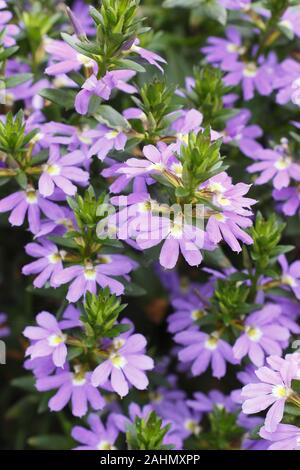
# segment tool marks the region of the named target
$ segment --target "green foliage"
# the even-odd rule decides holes
[[[202,67],[194,67],[194,73],[195,85],[187,97],[195,108],[202,112],[204,119],[204,125],[210,125],[213,129],[223,128],[226,121],[233,113],[232,109],[229,110],[224,108],[223,97],[225,95],[230,91],[230,87],[225,86],[223,82],[223,76],[222,71],[209,65],[206,65]]]
[[[210,432],[205,435],[209,443],[209,448],[213,449],[226,450],[231,450],[237,447],[236,443],[242,436],[244,432],[243,429],[238,426],[237,422],[237,418],[236,414],[227,412],[225,409],[226,408],[215,406],[213,412],[209,413],[210,428]]]
[[[78,194],[73,198],[69,197],[67,200],[69,205],[73,211],[75,215],[77,223],[80,229],[90,228],[91,229],[95,227],[101,217],[98,215],[104,210],[103,208],[107,206],[107,198],[105,193],[101,194],[98,198],[96,195],[94,189],[90,186],[86,191],[85,189],[83,196]]]
[[[263,273],[270,264],[274,263],[279,255],[288,251],[292,248],[279,245],[285,225],[279,221],[275,214],[272,214],[266,221],[260,213],[257,213],[256,220],[254,226],[250,229],[250,233],[253,239],[253,244],[250,249],[251,259],[255,262],[256,268],[259,273]]]
[[[165,0],[163,4],[164,7],[169,8],[179,7],[186,8],[193,8],[197,13],[197,15],[210,18],[217,21],[225,26],[227,19],[227,12],[225,7],[220,4],[218,0]]]
[[[49,11],[46,11],[36,2],[33,9],[24,11],[21,16],[24,27],[25,33],[32,53],[33,61],[33,69],[35,69],[37,63],[41,62],[43,57],[43,53],[40,49],[45,35],[53,28],[54,24],[58,21],[62,14],[58,13],[49,14]]]
[[[148,82],[143,85],[140,92],[141,96],[141,100],[133,96],[134,101],[137,105],[144,113],[147,119],[147,124],[145,129],[146,137],[150,139],[156,136],[169,125],[169,121],[165,119],[168,114],[177,110],[180,107],[174,103],[174,97],[175,87],[171,85],[167,85],[165,81],[161,81],[155,78],[153,81]]]
[[[279,18],[289,6],[294,4],[289,0],[264,0],[263,2],[263,6],[271,11],[273,17]]]
[[[187,146],[182,145],[179,157],[183,166],[182,180],[183,184],[183,189],[178,189],[178,196],[184,196],[197,197],[196,191],[201,183],[224,170],[223,160],[220,153],[221,140],[218,140],[212,143],[210,135],[210,129],[206,129],[203,133],[199,132],[198,135],[193,134],[189,134]]]
[[[70,89],[65,90],[59,89],[47,88],[42,90],[39,94],[45,99],[64,108],[64,109],[69,110],[74,108],[74,102],[76,94],[77,93],[73,90],[68,90]]]
[[[119,131],[125,131],[125,132],[130,130],[130,125],[128,121],[118,112],[110,106],[106,105],[101,105],[97,107],[97,113],[93,117],[99,122]]]
[[[119,335],[120,333],[128,330],[130,326],[125,324],[121,325],[115,325],[120,313],[121,313],[127,305],[121,305],[121,301],[114,295],[111,295],[109,289],[106,288],[99,292],[97,296],[88,292],[85,300],[84,307],[86,314],[81,318],[84,325],[87,337],[97,338],[111,338]]]
[[[103,75],[109,66],[114,67],[118,66],[120,69],[120,61],[123,55],[127,53],[136,37],[148,30],[142,27],[143,18],[141,19],[137,14],[137,9],[139,4],[139,0],[102,0],[100,10],[90,6],[90,14],[96,25],[97,30],[96,41],[92,42],[85,37],[76,37],[63,33],[62,36],[64,40],[80,53],[95,60],[98,64],[99,68],[99,74]],[[124,69],[127,64],[123,64]]]
[[[172,448],[172,446],[167,446],[163,444],[163,440],[166,434],[170,430],[170,425],[162,426],[162,419],[157,416],[155,412],[151,412],[145,420],[136,416],[134,424],[129,426],[126,434],[126,438],[129,450],[163,450]]]
[[[37,130],[33,130],[27,134],[24,119],[23,112],[21,109],[15,116],[10,112],[7,114],[5,124],[0,120],[0,150],[9,155],[19,160],[27,150],[27,146],[37,133]]]
[[[252,306],[247,303],[247,300],[249,292],[249,287],[242,283],[234,281],[224,280],[222,279],[217,281],[213,299],[212,301],[214,306],[216,307],[220,318],[223,324],[229,325],[232,319],[236,318],[240,318],[243,314],[247,313],[251,310]]]

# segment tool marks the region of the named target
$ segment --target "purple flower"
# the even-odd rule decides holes
[[[51,196],[54,192],[56,186],[62,190],[66,195],[73,196],[77,191],[77,187],[72,182],[82,185],[87,185],[89,178],[89,174],[77,166],[84,162],[85,158],[84,154],[80,151],[76,151],[67,154],[61,157],[60,154],[59,146],[51,144],[49,152],[49,158],[46,164],[43,165],[43,171],[39,180],[39,193],[46,197]]]
[[[282,269],[281,281],[284,287],[285,285],[292,290],[297,298],[300,299],[300,261],[295,261],[289,266],[286,258],[283,254],[278,257],[278,261]]]
[[[198,392],[194,393],[193,400],[187,400],[187,405],[191,408],[198,411],[203,413],[207,413],[212,412],[215,407],[219,409],[224,409],[230,413],[236,410],[236,406],[229,395],[228,397],[218,390],[211,390],[206,396],[204,393]]]
[[[232,10],[243,10],[247,11],[248,7],[249,8],[252,1],[253,0],[219,0],[220,3],[225,7]]]
[[[274,190],[272,195],[275,200],[280,202],[279,206],[283,213],[287,216],[291,216],[295,215],[300,208],[300,193],[297,187],[289,187],[278,190]]]
[[[77,95],[75,101],[75,108],[78,113],[83,115],[88,113],[89,102],[92,96],[95,95],[105,100],[109,99],[112,92],[115,88],[127,93],[132,94],[136,92],[136,88],[133,86],[126,83],[130,79],[135,76],[136,72],[124,69],[125,70],[117,70],[106,73],[102,79],[98,80],[95,75],[91,75],[82,86],[82,90]]]
[[[111,385],[114,391],[122,397],[126,396],[129,391],[129,384],[131,384],[139,390],[143,390],[147,388],[148,384],[148,380],[144,371],[153,369],[154,365],[153,360],[144,354],[146,343],[146,339],[141,334],[134,334],[125,339],[121,338],[113,341],[109,350],[109,357],[100,364],[94,371],[92,375],[92,384],[96,386],[104,384],[110,377]]]
[[[296,426],[288,424],[279,424],[274,432],[266,431],[266,427],[264,426],[260,429],[259,434],[263,438],[273,443],[268,446],[268,450],[300,450],[300,428]]]
[[[28,186],[26,190],[16,192],[0,200],[0,213],[11,211],[9,222],[14,226],[21,226],[24,222],[24,220],[27,212],[28,214],[28,220],[30,231],[34,234],[38,233],[41,227],[41,212],[47,216],[47,214],[57,214],[57,218],[59,218],[61,213],[61,208],[54,203],[42,197],[32,186]]]
[[[166,61],[162,57],[155,53],[139,46],[140,41],[137,37],[128,51],[137,53],[141,58],[145,60],[152,65],[156,66],[163,74],[163,68],[161,67],[159,63],[167,64],[166,63]]]
[[[53,355],[47,355],[49,356],[36,357],[32,359],[30,358],[25,361],[24,366],[26,370],[31,370],[36,378],[44,377],[50,375],[55,371],[56,367],[53,361]],[[63,330],[69,328],[82,327],[82,324],[80,320],[80,312],[73,305],[69,305],[63,313],[62,318],[58,323],[60,329]],[[34,344],[37,340],[33,340]]]
[[[71,399],[72,409],[72,414],[75,416],[82,417],[88,412],[88,402],[94,410],[101,410],[105,405],[105,401],[98,390],[92,386],[90,381],[91,373],[89,372],[84,372],[79,365],[75,365],[74,372],[66,371],[58,371],[55,375],[39,378],[36,383],[37,390],[41,392],[58,389],[55,395],[49,400],[49,407],[51,411],[61,411]]]
[[[9,336],[10,332],[10,329],[7,325],[6,327],[7,315],[4,313],[0,313],[0,338],[1,338]]]
[[[271,53],[267,58],[261,57],[259,58],[258,62],[252,61],[246,62],[232,61],[228,62],[224,68],[228,72],[224,78],[224,83],[228,86],[235,86],[241,83],[245,101],[251,100],[254,96],[256,89],[259,94],[266,96],[271,94],[273,90],[274,69],[276,65],[276,56]]]
[[[116,427],[112,416],[109,416],[105,427],[97,414],[91,413],[87,420],[91,430],[87,430],[86,428],[79,426],[75,426],[72,430],[72,438],[84,445],[82,445],[77,447],[73,450],[115,450],[116,448],[114,445],[117,439],[119,432]]]
[[[297,369],[294,363],[286,361],[279,370],[274,370],[268,367],[262,367],[255,371],[260,383],[249,384],[243,387],[241,396],[244,400],[242,409],[245,414],[251,414],[260,412],[270,407],[265,420],[265,429],[270,432],[275,431],[283,416],[285,404],[292,393],[291,384],[292,380],[295,376]]]
[[[182,439],[185,439],[192,435],[198,436],[201,431],[200,421],[202,417],[202,413],[195,409],[191,410],[185,400],[176,400],[178,401],[164,403],[164,405],[161,409],[161,415],[166,422],[170,422],[172,426],[171,430],[176,434]]]
[[[208,38],[208,43],[209,45],[201,49],[201,52],[206,55],[206,61],[215,65],[219,64],[221,69],[226,70],[226,66],[232,62],[236,62],[246,51],[245,47],[243,47],[240,32],[233,26],[229,26],[225,31],[226,35],[226,39],[212,36]]]
[[[177,334],[173,340],[184,347],[178,353],[179,361],[192,363],[191,371],[194,376],[202,374],[208,367],[211,362],[212,367],[213,376],[219,378],[223,377],[226,372],[226,361],[232,364],[236,364],[230,345],[219,337],[218,333],[216,332],[210,335],[199,331],[190,330],[183,332]]]
[[[55,75],[64,74],[73,71],[79,71],[83,66],[87,67],[91,69],[95,72],[97,71],[97,66],[95,61],[88,57],[75,51],[74,49],[63,41],[48,39],[46,42],[45,49],[51,56],[52,61],[56,63],[51,65],[46,68],[45,73],[49,75]]]
[[[125,133],[121,131],[107,127],[106,125],[100,125],[95,129],[86,131],[82,135],[83,138],[91,139],[93,143],[91,147],[88,152],[88,158],[92,157],[93,155],[97,155],[100,160],[104,160],[110,151],[114,149],[119,151],[124,150],[127,141],[127,137]]]
[[[279,104],[285,104],[289,102],[293,93],[293,84],[300,76],[300,63],[290,58],[287,58],[277,67],[273,83],[274,89],[278,90],[276,98],[276,102]]]
[[[167,269],[171,269],[175,267],[180,253],[180,251],[188,264],[192,266],[196,266],[200,264],[203,258],[200,249],[204,248],[205,238],[205,234],[203,230],[186,222],[182,214],[178,214],[173,221],[166,217],[152,217],[150,224],[152,231],[148,231],[149,227],[148,220],[146,223],[147,230],[139,233],[136,239],[138,245],[142,250],[157,245],[164,240],[160,253],[159,260],[161,265]]]
[[[80,22],[84,30],[88,36],[92,36],[95,35],[95,25],[89,13],[89,8],[87,4],[82,0],[75,0],[72,4],[72,11],[76,17],[80,19]]]
[[[240,252],[241,248],[238,239],[247,244],[252,244],[253,241],[249,234],[248,234],[241,229],[252,226],[252,220],[250,217],[252,214],[250,207],[257,202],[253,199],[243,197],[249,191],[249,185],[242,183],[233,185],[230,177],[224,172],[223,172],[207,181],[202,187],[211,192],[213,205],[221,209],[219,213],[210,215],[207,224],[206,231],[209,238],[214,244],[219,243],[223,238],[233,251]]]
[[[24,363],[24,368],[27,370],[33,371],[32,372],[36,378],[45,377],[53,373],[56,369],[56,367],[54,363],[53,364],[52,356],[46,356],[44,357],[38,357],[34,359],[29,359],[31,358],[26,359]]]
[[[65,251],[60,251],[55,244],[50,241],[41,239],[38,243],[28,243],[25,248],[27,254],[36,258],[38,258],[38,260],[26,265],[22,268],[22,272],[24,275],[39,274],[34,280],[33,285],[38,288],[43,287],[48,280],[50,284],[53,288],[55,285],[53,277],[63,269],[62,261],[65,255]]]
[[[118,169],[117,173],[124,174],[129,178],[149,174],[162,174],[168,179],[167,171],[171,171],[175,176],[182,173],[182,165],[176,158],[174,155],[174,145],[168,145],[161,143],[156,147],[153,145],[148,145],[144,146],[143,151],[144,158],[131,158],[126,161],[125,165]]]
[[[300,12],[298,7],[289,7],[285,12],[281,19],[281,20],[279,24],[285,28],[286,28],[291,31],[297,36],[300,37]]]
[[[26,355],[30,355],[32,359],[43,357],[52,356],[54,364],[58,367],[63,367],[66,361],[67,351],[66,343],[67,336],[62,331],[54,315],[47,312],[42,312],[37,315],[36,319],[38,326],[36,327],[26,327],[22,334],[35,342],[27,348]]]
[[[278,189],[286,188],[290,184],[290,180],[293,179],[300,182],[300,164],[294,163],[292,157],[289,155],[286,140],[284,139],[281,145],[277,146],[274,150],[266,149],[261,148],[261,149],[255,151],[255,160],[260,161],[251,165],[247,169],[250,173],[261,172],[261,175],[255,180],[255,184],[261,185],[271,180],[275,188]]]
[[[33,80],[29,80],[21,84],[9,89],[1,90],[1,98],[5,104],[11,106],[16,101],[21,100],[25,101],[26,109],[34,110],[38,111],[44,107],[44,99],[38,94],[45,88],[51,87],[47,79],[43,79],[34,83]],[[10,73],[6,74],[9,76],[15,75],[16,71],[13,69]],[[2,93],[4,94],[2,97]]]
[[[259,126],[255,125],[246,126],[251,117],[250,111],[246,109],[242,109],[237,115],[229,119],[226,124],[226,127],[222,133],[223,135],[223,141],[226,145],[228,143],[237,145],[239,148],[245,155],[250,156],[255,155],[256,151],[262,147],[256,142],[256,139],[262,136],[262,130]]]
[[[196,322],[208,314],[205,311],[205,309],[208,305],[208,301],[206,301],[207,294],[211,292],[211,284],[204,289],[201,285],[201,300],[197,294],[199,292],[198,289],[195,293],[191,292],[187,297],[183,298],[176,298],[172,301],[172,305],[176,311],[167,317],[168,327],[168,331],[171,333],[176,333],[183,330],[187,329],[196,324]]]
[[[12,18],[13,15],[10,11],[6,10],[7,6],[6,2],[2,0],[1,0],[0,7],[0,20],[1,40],[5,47],[10,47],[15,45],[16,43],[15,36],[19,35],[20,28],[17,26],[13,24],[8,24]]]
[[[85,295],[86,292],[91,292],[95,294],[97,290],[97,284],[103,288],[108,286],[113,294],[120,295],[124,292],[124,286],[118,281],[112,278],[111,276],[123,276],[127,274],[136,267],[136,263],[135,263],[125,256],[121,255],[106,255],[102,257],[102,264],[93,263],[89,261],[84,264],[86,265],[76,265],[65,268],[53,276],[53,283],[57,286],[73,281],[69,287],[68,293],[66,298],[71,302],[75,302]]]
[[[289,330],[278,323],[278,317],[280,317],[282,313],[280,306],[273,304],[268,304],[263,309],[253,313],[246,318],[245,325],[245,332],[238,338],[233,347],[233,353],[236,359],[241,360],[244,356],[248,355],[253,364],[260,368],[264,363],[265,355],[281,355],[282,351],[282,341],[288,340],[290,336]]]
[[[106,178],[113,179],[113,181],[109,188],[111,193],[119,193],[123,191],[129,184],[133,179],[132,184],[133,192],[136,193],[142,192],[143,193],[147,192],[147,185],[153,184],[154,180],[149,176],[145,175],[139,176],[134,176],[130,177],[126,174],[118,174],[120,168],[122,168],[127,164],[121,163],[115,163],[115,161],[109,158],[105,160],[110,166],[102,171],[101,175]]]
[[[57,205],[57,211],[53,214],[48,212],[48,218],[41,221],[40,231],[35,235],[36,238],[40,238],[50,234],[52,235],[56,235],[60,236],[64,235],[67,231],[72,230],[76,230],[77,226],[74,214],[68,207],[62,207],[64,206],[58,207]]]

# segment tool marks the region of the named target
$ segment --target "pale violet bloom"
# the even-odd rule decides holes
[[[56,186],[62,190],[67,196],[73,196],[77,191],[77,187],[73,183],[83,186],[87,184],[89,179],[89,173],[78,167],[85,161],[85,155],[79,150],[61,156],[59,146],[57,145],[51,145],[49,151],[49,159],[43,166],[43,171],[39,180],[39,193],[46,197],[51,196],[54,192]]]
[[[92,383],[95,387],[104,384],[109,378],[113,390],[122,397],[128,394],[130,384],[140,390],[146,389],[148,385],[148,380],[144,371],[153,369],[154,365],[153,360],[144,354],[146,343],[145,337],[140,334],[134,334],[126,338],[115,338],[109,348],[109,357],[100,364],[94,371],[91,379]]]
[[[23,333],[25,337],[29,338],[33,343],[26,349],[26,355],[29,355],[33,359],[43,357],[51,356],[54,364],[58,367],[64,367],[67,355],[67,348],[66,344],[67,336],[63,332],[54,315],[44,311],[37,315],[36,319],[38,326],[34,327],[26,327]]]

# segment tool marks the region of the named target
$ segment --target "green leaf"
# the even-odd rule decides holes
[[[18,377],[12,380],[11,385],[14,387],[19,388],[26,391],[30,391],[31,392],[35,390],[35,385],[34,387],[35,381],[35,380],[33,376],[27,376]]]
[[[294,405],[290,404],[286,404],[284,409],[285,413],[289,414],[293,416],[300,416],[300,407],[298,407]]]
[[[77,245],[72,239],[63,237],[55,236],[49,236],[48,238],[56,244],[67,248],[76,248],[77,246]]]
[[[32,79],[33,77],[34,76],[30,73],[23,73],[25,74],[21,74],[9,77],[2,80],[3,83],[6,88],[12,88],[22,84]]]
[[[94,116],[99,122],[105,124],[109,127],[113,128],[120,131],[123,130],[128,131],[131,127],[128,121],[117,111],[109,105],[101,105],[97,108],[97,112]]]
[[[128,69],[133,70],[139,73],[142,73],[146,71],[146,70],[142,65],[138,63],[133,60],[127,59],[119,59],[121,60],[116,60],[113,62],[115,66],[119,69]]]
[[[56,434],[46,434],[30,437],[28,440],[29,445],[38,449],[49,450],[69,450],[72,446],[72,439],[68,437],[62,435]]]
[[[16,176],[15,177],[16,180],[21,187],[21,188],[26,189],[28,184],[27,176],[25,172],[19,171],[18,175]]]
[[[182,7],[183,8],[194,8],[199,7],[203,0],[166,0],[163,2],[163,6],[166,8]]]
[[[14,53],[18,51],[19,47],[17,46],[13,46],[8,48],[7,48],[3,50],[0,54],[0,61],[3,61],[12,56]]]
[[[73,109],[74,108],[74,104],[76,93],[74,90],[52,89],[44,89],[38,94],[41,96],[45,99],[50,101],[60,106],[67,110]]]
[[[132,282],[131,282],[127,284],[124,281],[125,287],[125,295],[135,297],[142,296],[146,294],[146,293],[145,289],[138,285]]]

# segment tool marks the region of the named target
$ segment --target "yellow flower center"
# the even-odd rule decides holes
[[[57,253],[54,253],[48,256],[48,260],[49,260],[51,264],[55,264],[61,261],[62,260],[62,256],[61,256],[60,252],[55,252]]]
[[[26,191],[26,200],[28,204],[36,204],[37,202],[37,198],[36,191],[34,189],[30,189]]]
[[[48,337],[48,343],[50,346],[55,347],[59,345],[60,344],[65,342],[67,337],[65,334],[61,334],[59,335],[53,334]]]
[[[279,170],[284,170],[286,169],[291,165],[292,161],[290,157],[283,157],[279,159],[275,162],[275,168]]]
[[[255,63],[251,62],[247,64],[243,71],[243,75],[246,77],[255,77],[257,73],[257,67]]]
[[[258,342],[262,336],[263,333],[262,332],[259,328],[257,328],[250,326],[246,326],[246,327],[245,331],[247,335],[251,341]]]
[[[201,429],[201,428],[197,422],[191,419],[187,420],[186,420],[184,424],[185,429],[189,430],[190,431],[195,435],[198,435],[200,433]]]
[[[80,53],[76,55],[77,60],[83,65],[87,67],[92,67],[93,65],[93,60],[91,58],[87,57]]]
[[[193,310],[191,314],[191,318],[195,321],[199,320],[204,317],[204,312],[201,310]]]
[[[280,398],[284,398],[288,397],[290,393],[289,389],[281,385],[277,385],[272,388],[272,395],[280,399]]]
[[[236,44],[235,44],[232,43],[227,45],[227,51],[232,53],[235,52],[239,53],[240,54],[244,54],[245,52],[245,48],[240,46]]]
[[[173,163],[171,167],[171,169],[176,176],[181,177],[182,175],[182,171],[183,169],[181,163]]]
[[[87,265],[85,268],[84,273],[84,277],[85,275],[86,280],[95,280],[96,278],[96,271],[93,265]]]
[[[105,137],[110,140],[114,139],[118,136],[119,132],[115,130],[114,131],[110,131],[105,134]]]
[[[48,174],[52,176],[56,176],[60,174],[61,169],[58,165],[54,164],[52,165],[45,165],[44,169]]]
[[[110,355],[110,359],[115,368],[121,369],[127,364],[127,360],[122,356],[120,354],[114,353]]]
[[[217,196],[217,203],[222,206],[226,206],[230,205],[230,200],[222,195],[223,194],[221,194]]]
[[[116,449],[112,444],[107,441],[100,441],[98,445],[97,444],[97,449],[100,450],[114,450]]]
[[[189,139],[189,134],[179,133],[177,133],[176,136],[180,142],[184,143],[184,144],[188,145]]]
[[[292,276],[288,275],[283,275],[281,279],[283,284],[287,285],[291,287],[295,287],[297,286],[297,282],[296,281]]]
[[[218,192],[220,193],[225,192],[226,189],[221,183],[217,182],[213,182],[209,184],[208,189],[212,192]]]
[[[219,339],[216,337],[212,335],[213,336],[210,336],[208,340],[206,340],[205,344],[205,348],[211,350],[215,350],[217,347]]]
[[[226,221],[226,217],[221,213],[217,213],[219,214],[215,214],[214,217],[217,221],[221,222],[225,222]]]

